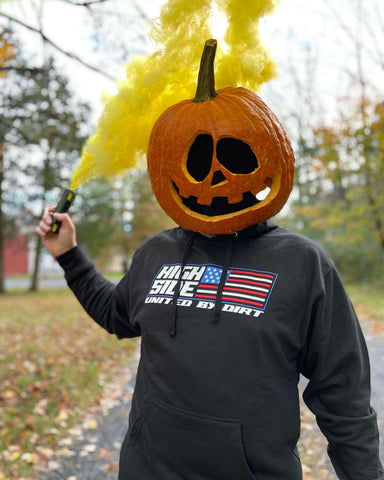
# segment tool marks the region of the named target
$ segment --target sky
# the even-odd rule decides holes
[[[334,5],[331,0],[320,0],[312,3],[307,0],[280,0],[280,4],[272,15],[265,18],[260,25],[265,45],[270,48],[279,68],[279,77],[268,84],[260,93],[278,114],[288,116],[297,103],[297,83],[301,83],[302,96],[308,95],[308,101],[314,102],[314,112],[328,120],[337,110],[340,97],[347,94],[358,95],[351,72],[356,70],[355,48],[346,29],[355,35],[360,34],[371,55],[376,55],[374,43],[384,44],[384,34],[382,26],[384,19],[384,2],[380,0],[338,0],[336,14],[328,5]],[[88,15],[80,13],[84,10],[57,0],[46,0],[44,4],[43,27],[47,35],[65,50],[73,52],[90,63],[98,65],[115,78],[124,79],[124,60],[116,58],[120,45],[107,52],[96,38]],[[148,23],[138,16],[132,0],[114,0],[112,4],[118,16],[108,24],[100,24],[100,38],[108,36],[108,29],[119,32],[121,44],[127,51],[127,63],[132,54],[139,52],[148,53],[155,48],[148,35]],[[77,62],[58,53],[57,62],[68,72],[75,95],[91,103],[94,123],[102,112],[105,93],[112,94],[118,89],[116,82],[88,69]],[[36,26],[37,11],[31,5],[39,6],[39,1],[21,0],[4,1],[0,2],[0,10]],[[378,85],[376,94],[380,96],[380,86],[384,80],[384,68],[375,67],[366,54],[364,61],[364,68],[372,83]],[[20,36],[28,50],[27,55],[34,59],[41,50],[38,35],[20,29]],[[164,0],[140,0],[140,8],[148,17],[156,18]],[[111,3],[105,1],[103,8],[110,11]],[[376,33],[377,39],[367,33],[368,29]],[[359,4],[362,9],[359,16]],[[4,23],[0,16],[0,24]]]

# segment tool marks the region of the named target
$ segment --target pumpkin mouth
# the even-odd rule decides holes
[[[229,203],[227,197],[213,197],[210,205],[203,205],[198,203],[197,197],[192,195],[186,198],[180,195],[177,185],[172,180],[172,183],[184,206],[185,206],[192,211],[199,214],[211,217],[220,216],[237,212],[246,209],[255,205],[261,201],[250,191],[244,192],[241,201],[236,203]]]

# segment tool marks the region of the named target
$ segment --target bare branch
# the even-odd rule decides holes
[[[384,52],[382,48],[381,42],[377,35],[375,30],[372,26],[368,20],[368,16],[364,15],[362,17],[362,21],[364,24],[366,28],[366,30],[370,36],[371,37],[373,46],[377,56],[378,61],[382,69],[383,67],[384,70]],[[376,18],[380,18],[380,14],[379,10],[378,5],[376,5],[375,12]]]
[[[141,7],[138,2],[134,1],[134,6],[137,11],[138,12],[142,19],[148,22],[150,20],[148,16]]]
[[[368,20],[368,16],[363,14],[361,11],[361,16],[358,17],[359,21],[364,24],[369,35],[371,36],[373,43],[371,48],[367,45],[362,45],[362,47],[373,59],[376,55],[381,67],[384,68],[384,55],[383,51],[381,47],[380,41],[377,37],[376,33],[372,27]],[[323,0],[323,2],[331,12],[344,33],[350,40],[355,46],[357,41],[355,33],[351,29],[343,20],[340,14],[334,6],[329,0]],[[375,13],[376,17],[380,19],[380,12],[377,4],[376,3]]]
[[[50,45],[54,48],[61,53],[74,60],[78,62],[84,66],[104,76],[109,79],[114,81],[115,79],[114,77],[94,66],[89,64],[85,61],[76,55],[70,52],[65,50],[48,38],[42,30],[29,25],[22,21],[6,14],[0,11],[0,16],[29,30],[40,35],[43,41]]]
[[[35,74],[42,73],[46,72],[46,69],[42,68],[28,67],[20,67],[14,66],[16,67],[9,66],[1,67],[0,65],[0,71],[15,72],[22,74],[27,72],[30,73]]]
[[[74,6],[86,7],[87,8],[97,4],[101,4],[106,2],[109,0],[92,0],[81,2],[76,2],[72,0],[61,0],[65,3],[70,4]]]

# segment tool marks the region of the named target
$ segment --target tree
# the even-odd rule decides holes
[[[10,32],[3,28],[0,32],[0,78],[5,78],[7,75],[7,63],[14,58],[15,52],[12,44],[12,40],[10,37]]]
[[[41,69],[29,69],[19,52],[9,65],[7,78],[3,80],[1,101],[0,130],[4,145],[2,189],[4,194],[2,198],[2,211],[21,214],[28,221],[35,223],[45,210],[48,200],[59,194],[58,189],[69,184],[73,165],[79,158],[81,149],[86,137],[86,122],[88,118],[89,109],[87,105],[75,100],[68,86],[68,79],[57,72],[53,58],[48,59]],[[30,289],[35,291],[38,287],[39,262],[41,250],[41,242],[39,238],[36,245],[34,270]]]
[[[145,10],[137,5],[136,2],[120,2],[116,0],[87,0],[83,1],[67,0],[52,0],[48,3],[44,0],[30,1],[21,3],[13,0],[0,0],[0,18],[6,21],[16,31],[29,32],[31,39],[40,38],[43,47],[48,47],[50,52],[56,56],[64,56],[76,63],[113,81],[117,78],[119,68],[132,53],[142,53],[149,45],[149,40],[143,32],[145,30],[144,26],[148,21],[148,16]],[[90,61],[82,50],[69,49],[56,39],[53,34],[48,34],[46,26],[52,17],[52,12],[56,13],[58,9],[65,13],[64,18],[69,18],[66,14],[70,12],[70,19],[82,18],[82,23],[87,31],[90,46],[93,50],[92,60]],[[102,56],[97,54],[98,50],[103,52]],[[71,24],[67,26],[69,32]],[[104,52],[108,52],[107,57]]]
[[[128,233],[126,240],[126,250],[131,253],[143,242],[156,233],[164,229],[173,228],[176,224],[165,213],[161,208],[156,199],[152,191],[148,174],[146,169],[138,169],[130,172],[129,176],[131,181],[132,189],[131,219],[127,227]]]
[[[3,195],[4,165],[5,135],[5,131],[4,127],[0,122],[0,293],[4,293],[4,277],[3,273],[4,269],[3,260],[3,247],[4,239],[9,232],[7,231],[10,225],[3,213],[2,205]],[[0,68],[6,69],[9,62],[15,57],[15,51],[12,42],[10,32],[4,29],[0,33]],[[7,75],[6,70],[0,72],[0,82],[3,82]]]
[[[384,51],[382,47],[382,4],[374,0],[332,3],[328,0],[322,0],[323,7],[317,13],[327,31],[327,41],[316,39],[315,35],[308,40],[301,36],[295,59],[290,57],[291,48],[288,46],[287,65],[284,61],[282,68],[292,83],[285,88],[290,94],[284,103],[285,107],[294,103],[287,115],[287,121],[291,131],[297,162],[295,189],[291,199],[289,214],[281,223],[315,239],[326,246],[343,274],[349,274],[354,280],[382,274],[383,258],[383,203],[382,199],[383,183],[382,122],[382,96],[380,88],[383,80]],[[295,31],[294,35],[300,35],[300,31]]]
[[[373,271],[382,269],[384,257],[384,109],[383,103],[373,104],[366,103],[364,107],[365,114],[363,122],[360,116],[361,107],[359,103],[347,118],[344,114],[336,127],[324,126],[315,129],[315,156],[313,167],[319,181],[315,187],[313,183],[310,197],[305,205],[294,205],[295,215],[307,217],[311,235],[325,243],[329,250],[345,271],[361,278],[368,278]]]
[[[102,267],[109,260],[112,255],[120,250],[121,236],[121,220],[119,214],[118,190],[114,187],[115,181],[102,178],[91,180],[80,188],[73,210],[73,214],[76,221],[76,233],[78,242],[90,257],[97,263],[98,267]]]
[[[104,178],[94,179],[83,185],[79,191],[73,212],[76,223],[77,240],[79,244],[96,263],[101,268],[115,255],[121,256],[123,269],[127,270],[130,259],[135,249],[148,238],[161,230],[174,227],[174,223],[162,210],[152,192],[149,178],[146,169],[141,168],[128,171],[125,177],[115,178],[109,180]]]

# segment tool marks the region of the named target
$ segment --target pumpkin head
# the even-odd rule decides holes
[[[154,193],[161,206],[170,217],[183,228],[207,234],[225,234],[241,230],[253,224],[264,221],[278,213],[286,202],[293,186],[294,155],[285,130],[273,113],[260,97],[248,89],[228,87],[216,92],[214,88],[213,63],[217,42],[209,39],[206,43],[201,63],[197,93],[193,100],[186,100],[170,107],[158,118],[151,132],[148,150],[148,169]]]

